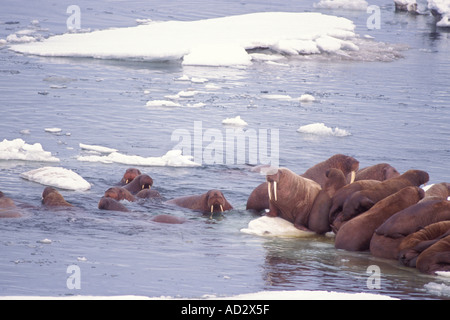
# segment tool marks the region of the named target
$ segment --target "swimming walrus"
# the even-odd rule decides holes
[[[73,205],[67,202],[64,198],[55,188],[51,187],[46,187],[43,192],[42,195],[42,203],[44,206],[53,207],[73,207]]]
[[[17,218],[22,216],[22,215],[18,210],[15,203],[11,198],[7,197],[0,190],[0,218]]]
[[[203,194],[197,195],[186,196],[172,199],[165,202],[169,204],[174,204],[178,206],[205,213],[223,212],[229,210],[233,209],[232,205],[228,202],[224,195],[221,191],[213,189]]]

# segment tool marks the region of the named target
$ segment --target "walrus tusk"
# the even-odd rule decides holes
[[[211,205],[211,213],[213,213],[213,207],[215,206]]]
[[[127,179],[125,182],[125,184],[128,184],[129,180]]]
[[[351,179],[350,183],[353,183],[355,181],[356,173],[357,172],[353,171],[351,173]]]
[[[221,211],[222,212],[224,212],[223,205],[220,205]]]
[[[274,196],[276,202],[277,200],[277,183],[278,182],[274,181],[274,188],[273,186],[274,190]]]
[[[269,200],[272,200],[271,193],[271,184],[272,183],[268,182],[268,190]]]

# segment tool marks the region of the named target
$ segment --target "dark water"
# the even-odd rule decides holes
[[[166,198],[200,193],[213,188],[221,189],[235,208],[224,217],[212,219],[154,202],[127,204],[134,212],[129,214],[99,211],[96,204],[105,190],[120,179],[128,164],[77,161],[81,143],[113,147],[125,154],[147,157],[163,155],[178,143],[170,139],[175,130],[184,129],[193,134],[195,121],[201,121],[203,130],[216,129],[226,135],[221,120],[239,115],[254,129],[279,129],[279,164],[299,173],[339,152],[358,158],[362,167],[386,161],[402,172],[412,168],[429,171],[431,183],[450,181],[449,109],[450,37],[448,30],[435,28],[433,18],[427,15],[414,16],[394,12],[392,1],[370,1],[381,8],[381,29],[368,31],[366,23],[369,13],[358,11],[315,9],[312,1],[285,1],[281,4],[263,1],[182,2],[114,1],[80,2],[83,28],[96,29],[137,25],[135,19],[172,20],[191,20],[264,11],[317,11],[352,19],[358,34],[374,36],[376,43],[392,44],[396,59],[378,45],[363,52],[368,58],[346,59],[327,57],[291,59],[286,67],[258,63],[246,68],[186,67],[176,62],[152,63],[24,56],[0,46],[0,123],[0,140],[20,138],[30,144],[38,142],[62,161],[56,165],[74,170],[93,184],[90,191],[61,191],[67,200],[79,208],[68,212],[49,212],[38,206],[44,186],[21,179],[20,173],[52,164],[26,161],[0,161],[0,190],[17,202],[31,205],[23,219],[1,220],[0,295],[132,295],[184,297],[218,296],[272,290],[318,290],[377,293],[405,299],[448,299],[448,281],[399,266],[396,262],[377,259],[366,253],[352,253],[334,249],[332,240],[322,237],[310,239],[267,239],[240,233],[254,217],[244,209],[248,195],[264,178],[244,164],[220,164],[189,168],[138,166],[154,178],[156,189]],[[43,36],[66,32],[66,8],[73,3],[47,1],[34,4],[23,1],[3,1],[0,16],[0,39],[20,30],[34,28]],[[190,88],[201,92],[178,108],[148,108],[145,103]],[[352,133],[346,137],[306,135],[296,131],[300,126],[318,122],[332,128],[338,127]],[[163,225],[149,221],[149,217],[162,212],[189,218],[184,225]],[[67,266],[78,265],[81,271],[81,290],[69,290]],[[305,92],[317,98],[314,103],[265,99],[265,94],[298,97]],[[381,289],[369,289],[367,267],[378,265],[381,271]],[[207,83],[174,81],[184,75],[209,79]],[[429,283],[444,283],[443,296],[427,289]],[[52,127],[62,128],[62,134],[51,134],[43,130]],[[200,109],[185,106],[200,102],[205,104]],[[51,239],[51,244],[40,243],[44,239]]]

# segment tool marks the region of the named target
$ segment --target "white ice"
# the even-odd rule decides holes
[[[40,143],[36,143],[32,145],[28,144],[22,139],[18,139],[10,140],[4,139],[0,144],[0,160],[18,160],[31,161],[54,162],[59,162],[59,159],[51,155],[51,152],[45,151]]]
[[[316,8],[327,9],[336,9],[357,10],[366,10],[368,6],[368,3],[364,0],[320,0],[319,2],[314,4],[315,9]]]
[[[302,126],[297,129],[297,132],[314,135],[321,136],[330,136],[343,137],[351,135],[347,130],[341,129],[337,127],[333,129],[333,128],[328,127],[323,123],[313,123],[311,124]]]
[[[441,17],[440,21],[438,21],[436,25],[440,27],[450,27],[450,0],[428,0],[428,10],[432,10],[441,15]]]
[[[173,21],[157,22],[125,28],[118,28],[82,33],[69,33],[30,43],[13,44],[9,47],[16,52],[45,56],[88,57],[104,59],[118,59],[156,61],[169,60],[182,60],[184,65],[245,66],[251,63],[252,57],[246,50],[257,48],[266,48],[291,54],[302,54],[353,50],[358,47],[352,42],[357,38],[353,22],[345,18],[311,12],[296,13],[280,12],[264,12],[193,21]]]
[[[74,190],[83,191],[91,189],[91,184],[75,172],[71,170],[60,167],[43,167],[41,168],[22,173],[21,177],[28,180],[48,186],[69,190]]]
[[[226,125],[237,126],[247,126],[248,124],[247,122],[240,118],[242,117],[239,116],[234,117],[236,118],[227,118],[222,121],[222,124]]]
[[[77,157],[77,160],[87,162],[115,163],[139,166],[160,166],[183,167],[188,167],[199,166],[201,165],[191,160],[194,158],[191,156],[183,156],[181,150],[169,150],[165,155],[158,157],[145,157],[134,155],[126,155],[119,152],[113,152],[107,155],[81,155]]]
[[[310,237],[316,235],[314,232],[303,231],[298,229],[290,222],[284,219],[277,217],[273,217],[263,216],[253,220],[249,222],[248,227],[241,229],[241,232],[260,236],[275,237],[300,237],[298,238]]]
[[[80,148],[84,150],[88,150],[93,151],[100,153],[110,153],[118,151],[117,149],[110,148],[101,146],[93,145],[89,145],[81,143],[79,143]]]

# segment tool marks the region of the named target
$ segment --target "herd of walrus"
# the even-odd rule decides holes
[[[275,168],[268,166],[253,167],[252,171],[258,171],[266,174],[266,180],[254,189],[248,198],[246,209],[255,213],[272,217],[280,217],[292,223],[297,229],[323,234],[332,232],[335,236],[335,248],[353,251],[369,251],[373,256],[390,259],[395,259],[405,266],[414,267],[424,273],[433,274],[437,271],[450,271],[450,183],[445,182],[434,184],[426,190],[421,187],[429,181],[428,173],[421,170],[409,170],[401,174],[389,164],[383,163],[359,169],[359,161],[352,157],[340,154],[336,154],[328,159],[315,165],[300,175],[286,168]],[[159,192],[153,189],[153,179],[135,168],[129,168],[125,173],[121,181],[106,191],[98,204],[98,209],[129,212],[122,200],[134,201],[144,198],[161,198]],[[234,209],[220,190],[210,190],[204,194],[181,197],[166,201],[166,203],[209,214]],[[59,192],[51,187],[46,187],[42,195],[42,205],[52,207],[72,207]],[[14,201],[0,192],[0,218],[16,218],[22,215],[17,211]],[[185,222],[186,219],[166,214],[160,214],[151,219],[156,222],[176,224]]]

